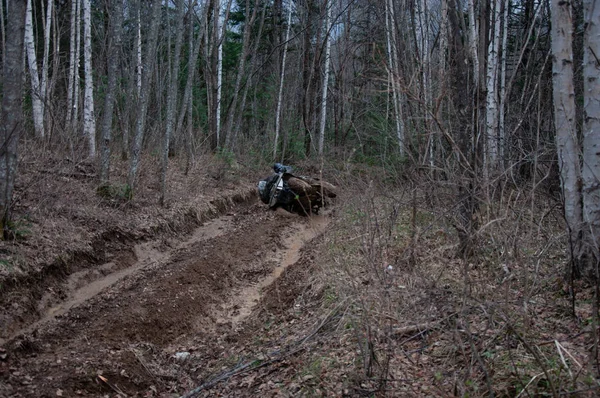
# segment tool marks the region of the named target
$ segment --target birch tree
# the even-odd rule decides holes
[[[217,52],[216,77],[215,118],[215,130],[217,147],[220,145],[221,141],[220,137],[221,123],[222,75],[223,49],[223,44],[225,37],[224,33],[225,27],[223,11],[221,5],[221,1],[217,0],[215,8],[216,12],[215,19],[216,28]]]
[[[505,96],[506,92],[506,62],[508,55],[508,27],[509,23],[508,14],[510,4],[510,0],[504,0],[502,39],[501,49],[502,55],[501,59],[500,72],[499,101],[498,139],[499,140],[498,144],[499,156],[501,162],[504,162],[505,158],[506,132],[505,134],[505,104],[506,100]]]
[[[490,14],[490,32],[490,40],[488,48],[487,64],[486,83],[487,94],[486,97],[486,146],[487,150],[485,156],[486,166],[485,170],[489,171],[497,166],[498,154],[498,122],[499,118],[498,97],[497,89],[498,87],[499,51],[500,46],[501,6],[502,2],[498,0],[494,2],[495,6]]]
[[[0,134],[0,226],[2,230],[4,239],[10,237],[11,204],[17,170],[17,156],[19,139],[23,130],[22,94],[23,82],[24,41],[25,21],[27,8],[26,3],[21,0],[7,0],[6,14],[7,18],[7,30],[12,33],[5,39],[4,67],[2,91]]]
[[[71,0],[70,30],[69,49],[69,67],[68,76],[67,97],[66,126],[71,127],[73,118],[77,118],[76,109],[76,100],[74,96],[76,90],[76,74],[78,74],[79,56],[79,30],[80,0]]]
[[[84,68],[85,80],[84,103],[84,126],[83,130],[88,142],[88,155],[90,159],[94,159],[96,155],[96,129],[94,107],[94,100],[93,93],[94,87],[93,83],[92,60],[91,31],[91,0],[83,0],[83,14],[84,36]]]
[[[42,91],[39,74],[35,45],[33,25],[33,17],[32,2],[31,0],[27,0],[27,11],[25,23],[25,41],[29,70],[29,74],[31,82],[32,92],[32,109],[35,133],[39,137],[44,137],[44,114],[43,105],[44,97]]]
[[[333,4],[333,0],[329,1],[326,1],[327,15],[325,21],[325,52],[324,69],[322,90],[321,111],[321,116],[319,133],[318,150],[319,156],[323,156],[324,142],[327,111],[327,99],[329,76],[329,69],[331,57],[331,37],[330,33],[331,29],[331,23]]]
[[[600,149],[600,62],[598,58],[600,54],[600,3],[594,0],[583,0],[584,12],[584,57],[583,62],[584,94],[583,155],[582,180],[583,204],[583,218],[586,225],[586,231],[588,235],[586,251],[589,252],[589,261],[587,273],[592,275],[596,280],[600,279],[598,267],[600,260]]]
[[[573,266],[575,271],[579,271],[577,261],[581,248],[582,215],[581,194],[579,189],[581,178],[575,116],[575,98],[573,80],[572,22],[572,14],[571,3],[560,0],[552,0],[551,7],[553,70],[553,95],[557,150],[564,204],[564,214],[568,226]]]
[[[42,66],[42,71],[40,87],[40,92],[42,96],[42,108],[43,122],[46,114],[46,107],[48,95],[48,77],[49,61],[52,18],[54,0],[48,0],[47,3],[44,28],[44,48]],[[45,135],[44,125],[42,122],[42,127],[43,127],[41,136]],[[58,57],[58,52],[54,55]]]
[[[121,30],[123,15],[123,0],[110,0],[110,19],[109,17],[110,28],[108,50],[109,57],[108,58],[108,82],[105,96],[104,107],[104,111],[101,125],[100,158],[100,186],[106,186],[109,180],[110,172],[111,143],[113,115],[119,63],[121,50]]]
[[[280,125],[283,94],[284,81],[286,70],[286,65],[288,46],[290,38],[291,24],[293,2],[289,0],[287,22],[285,40],[283,50],[279,81],[279,85],[275,119],[275,134],[273,152],[273,159],[275,160],[277,156],[277,152],[280,130]]]
[[[400,74],[399,66],[400,62],[398,55],[398,44],[396,26],[396,16],[393,0],[385,0],[386,20],[386,41],[388,56],[388,77],[392,92],[392,96],[396,134],[398,142],[400,156],[404,155],[405,148],[404,141],[404,123],[402,119],[402,109],[401,98],[402,94],[398,78]]]
[[[468,0],[468,7],[469,29],[469,48],[473,64],[473,76],[474,86],[477,91],[479,87],[479,72],[480,68],[479,64],[478,47],[478,34],[476,26],[475,9],[474,0]]]

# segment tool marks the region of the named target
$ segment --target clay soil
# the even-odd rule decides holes
[[[265,320],[285,317],[309,279],[314,257],[313,243],[327,230],[332,215],[301,217],[281,211],[269,211],[257,199],[252,176],[212,168],[196,169],[184,177],[182,167],[172,170],[170,202],[166,207],[157,206],[152,173],[142,175],[139,195],[133,203],[127,203],[117,196],[101,199],[95,193],[93,169],[88,165],[47,158],[40,160],[26,159],[17,187],[15,213],[26,229],[12,241],[2,243],[3,259],[0,322],[0,397],[109,396],[180,396],[211,380],[213,384],[202,388],[204,394],[218,384],[218,373],[235,367],[246,347],[248,358],[255,354],[254,347],[266,348],[256,337],[265,334],[263,329]],[[257,394],[249,383],[218,394],[234,396]]]

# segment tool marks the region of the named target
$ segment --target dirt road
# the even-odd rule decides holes
[[[258,302],[287,267],[296,263],[303,247],[312,239],[325,231],[329,223],[327,215],[304,218],[265,210],[264,206],[254,202],[239,205],[223,215],[206,223],[187,236],[139,243],[120,253],[112,253],[110,263],[70,274],[59,286],[50,287],[38,305],[38,319],[8,330],[0,352],[0,396],[21,397],[96,396],[176,396],[202,381],[195,379],[204,359],[214,355],[224,335],[242,332]],[[62,299],[57,301],[56,289],[60,290]]]

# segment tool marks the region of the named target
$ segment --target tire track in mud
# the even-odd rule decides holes
[[[30,333],[47,323],[65,314],[70,310],[77,307],[101,293],[105,289],[109,288],[125,278],[143,269],[169,262],[172,255],[176,252],[221,235],[230,227],[233,220],[232,216],[226,215],[210,221],[195,230],[193,234],[184,241],[180,243],[172,250],[162,251],[156,247],[159,242],[153,241],[136,244],[133,248],[137,261],[130,266],[108,274],[91,282],[80,285],[80,281],[87,278],[90,270],[79,271],[68,276],[66,283],[68,294],[67,299],[61,303],[47,309],[39,320],[24,328],[16,331],[6,340],[12,340],[18,336]],[[109,262],[96,267],[102,270],[109,270],[115,266],[115,262]],[[43,296],[41,301],[45,301]]]
[[[234,330],[238,329],[251,314],[265,289],[280,277],[283,271],[298,260],[300,251],[307,242],[325,231],[329,223],[327,215],[307,218],[285,216],[275,212],[267,212],[262,206],[252,205],[234,209],[226,215],[207,223],[182,242],[148,242],[136,246],[137,263],[89,284],[73,288],[69,299],[48,312],[45,318],[23,331],[24,335],[10,343],[4,372],[0,361],[0,384],[5,383],[10,397],[52,395],[59,389],[67,396],[95,396],[108,390],[98,382],[96,375],[101,373],[120,386],[127,394],[136,395],[146,391],[157,376],[147,369],[136,347],[145,347],[168,359],[177,346],[192,339],[203,342],[208,350],[218,328],[228,325]],[[70,283],[77,285],[77,274]],[[7,392],[0,389],[0,396]]]

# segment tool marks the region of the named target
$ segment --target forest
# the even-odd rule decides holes
[[[589,0],[0,0],[0,227],[0,396],[170,396],[304,396],[527,397],[598,396],[600,378],[600,2]],[[292,166],[295,173],[333,184],[338,196],[321,213],[305,216],[270,209],[257,200],[257,182],[271,173],[274,162]]]

